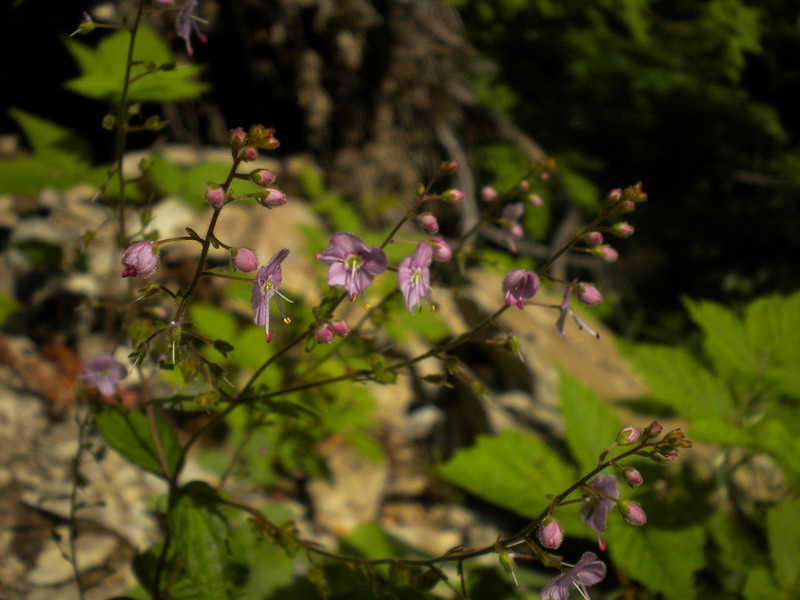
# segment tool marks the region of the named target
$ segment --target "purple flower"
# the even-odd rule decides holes
[[[410,312],[414,313],[414,307],[420,306],[422,297],[428,299],[430,287],[430,272],[429,268],[433,257],[433,250],[427,242],[420,242],[413,257],[407,257],[400,264],[398,270],[398,285],[406,300],[406,305]]]
[[[585,330],[592,335],[599,339],[600,335],[588,326],[574,311],[571,306],[571,297],[575,284],[571,283],[566,286],[564,296],[561,305],[553,308],[559,308],[560,314],[556,324],[556,329],[561,336],[565,335],[564,331],[567,316],[571,315],[576,324],[580,330]]]
[[[569,594],[573,587],[579,590],[583,597],[588,598],[585,587],[593,585],[603,580],[606,573],[606,566],[594,553],[588,552],[583,554],[579,560],[571,570],[554,577],[540,593],[540,600],[567,600]]]
[[[515,303],[519,309],[524,309],[524,300],[529,299],[535,295],[539,288],[539,278],[535,273],[522,269],[517,269],[509,273],[503,280],[502,288],[505,295],[505,303],[507,307]]]
[[[580,512],[580,516],[584,524],[601,536],[607,528],[607,520],[609,511],[616,506],[619,497],[618,482],[614,475],[598,475],[588,484],[594,489],[589,492],[588,498]]]
[[[119,382],[127,376],[127,371],[123,364],[119,362],[111,356],[106,354],[100,354],[89,359],[82,374],[79,376],[82,382],[87,385],[96,387],[101,394],[106,397],[113,396],[119,388]]]
[[[321,254],[317,255],[318,260],[330,266],[326,281],[328,285],[342,285],[353,300],[357,294],[362,294],[370,284],[373,278],[385,271],[387,264],[387,259],[383,250],[376,246],[367,247],[358,236],[348,233],[336,233],[332,237],[328,248]]]
[[[267,342],[271,341],[273,333],[269,328],[269,301],[274,296],[284,322],[288,324],[292,321],[285,314],[280,300],[282,296],[278,290],[282,281],[281,263],[289,255],[289,250],[285,248],[280,250],[274,255],[266,266],[262,266],[258,271],[254,280],[251,298],[251,302],[254,313],[254,324],[265,327],[267,334]]]
[[[185,40],[187,53],[190,57],[194,55],[194,50],[191,45],[191,36],[193,29],[197,34],[201,42],[206,43],[208,38],[201,33],[197,24],[198,18],[194,16],[199,0],[187,0],[179,12],[176,21],[176,32],[178,36]]]
[[[125,268],[122,273],[122,277],[138,276],[143,277],[148,277],[158,268],[158,250],[156,245],[151,241],[140,241],[130,245],[123,255],[122,259],[122,263]]]

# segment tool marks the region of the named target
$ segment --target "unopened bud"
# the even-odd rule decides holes
[[[644,436],[646,440],[650,440],[655,438],[659,436],[663,429],[663,427],[656,420],[652,423],[646,428],[644,432]]]
[[[350,329],[348,324],[343,321],[336,321],[331,323],[331,327],[332,327],[335,334],[341,337],[345,337],[349,332]]]
[[[319,343],[324,344],[330,344],[334,336],[334,331],[331,325],[325,324],[317,329],[316,334],[316,338]]]
[[[248,162],[256,160],[258,157],[258,151],[256,147],[251,145],[244,148],[241,155],[243,160]]]
[[[618,507],[625,521],[633,525],[640,526],[645,524],[647,520],[646,514],[642,508],[638,503],[630,501],[623,501],[618,503]]]
[[[204,197],[209,204],[216,209],[221,208],[225,204],[226,196],[225,192],[221,186],[217,185],[212,185],[207,188]]]
[[[498,193],[495,188],[489,186],[485,186],[481,191],[481,195],[482,199],[486,202],[492,202],[498,197]]]
[[[82,35],[87,34],[93,31],[97,26],[88,13],[84,11],[83,16],[83,20],[79,24],[78,29],[69,36]]]
[[[446,191],[442,195],[442,199],[446,202],[453,204],[458,204],[462,202],[465,197],[465,195],[463,191],[456,189],[451,189]]]
[[[116,122],[116,116],[110,113],[105,115],[102,121],[102,128],[108,131],[110,131],[114,129]]]
[[[451,175],[457,172],[459,168],[459,163],[454,161],[447,161],[440,164],[439,173],[443,175]]]
[[[439,226],[438,222],[436,218],[432,213],[427,212],[421,214],[417,217],[417,221],[424,232],[429,235],[436,234],[439,230]]]
[[[254,252],[250,249],[246,247],[240,247],[230,249],[231,262],[235,270],[242,272],[253,272],[258,266],[258,261]]]
[[[250,174],[250,179],[258,185],[262,186],[266,186],[271,184],[275,182],[276,178],[275,174],[267,170],[263,169],[259,169],[254,171]]]
[[[611,228],[612,233],[616,236],[622,238],[626,238],[631,236],[634,232],[634,227],[627,222],[623,221],[615,224]]]
[[[519,190],[524,193],[528,191],[530,186],[529,187],[529,182],[526,180],[522,180],[519,184]]]
[[[529,194],[528,199],[534,207],[540,207],[544,205],[544,201],[543,200],[539,195],[535,194]]]
[[[560,547],[563,541],[564,535],[563,529],[559,523],[555,518],[549,516],[544,519],[537,532],[537,536],[543,547],[550,549],[556,549]]]
[[[592,254],[607,263],[612,263],[618,260],[619,256],[618,252],[612,247],[605,244],[592,248]]]
[[[591,231],[584,236],[584,240],[588,247],[594,247],[598,246],[602,244],[604,240],[602,234],[598,231]]]
[[[452,250],[442,237],[431,237],[430,241],[434,254],[434,260],[441,262],[446,262],[452,259]]]
[[[247,137],[245,132],[243,128],[238,127],[230,131],[230,144],[236,151],[244,147],[247,141]]]
[[[596,287],[590,284],[582,283],[577,284],[577,295],[580,302],[585,305],[590,306],[595,306],[603,302],[603,297]]]
[[[276,188],[271,188],[260,193],[257,196],[258,201],[264,206],[271,209],[286,204],[287,200],[286,195]]]
[[[640,472],[636,469],[632,467],[624,467],[621,472],[622,477],[629,486],[633,488],[637,487],[643,483],[643,478]]]
[[[618,433],[615,440],[617,444],[623,446],[630,445],[639,440],[641,433],[638,428],[631,426],[625,426]]]

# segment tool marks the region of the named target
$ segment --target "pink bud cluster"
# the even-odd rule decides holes
[[[343,321],[336,321],[322,324],[316,331],[315,337],[318,343],[325,344],[330,344],[332,341],[335,335],[344,338],[349,332],[349,327],[347,323]]]

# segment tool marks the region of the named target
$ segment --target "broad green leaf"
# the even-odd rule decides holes
[[[721,509],[716,511],[708,521],[708,531],[719,551],[716,557],[728,571],[747,571],[759,565],[768,564],[764,554],[756,540],[751,539],[748,535],[743,533],[742,524],[736,520],[734,516]]]
[[[775,570],[775,579],[786,589],[794,589],[800,582],[800,500],[792,503],[782,504],[769,509],[767,513],[767,530],[770,553]]]
[[[695,598],[694,583],[694,574],[705,565],[706,559],[704,546],[705,538],[702,526],[676,530],[660,529],[646,525],[642,527],[635,527],[617,520],[612,522],[607,533],[608,547],[615,565],[623,569],[632,577],[648,588],[661,593],[673,600],[690,600]]]
[[[480,436],[476,445],[458,451],[452,459],[437,469],[444,479],[469,491],[482,498],[527,517],[536,517],[548,504],[547,494],[556,494],[567,488],[575,479],[575,470],[556,456],[554,452],[532,435],[509,429],[497,437]]]
[[[387,534],[377,523],[368,522],[348,533],[341,543],[342,551],[349,554],[355,553],[366,558],[375,559],[393,556],[418,557],[423,557],[422,553],[405,543]]]
[[[796,489],[800,486],[800,440],[796,433],[796,416],[793,420],[788,414],[783,420],[779,414],[772,418],[767,418],[753,429],[754,445],[771,453],[784,470]]]
[[[709,301],[693,301],[685,298],[684,303],[692,319],[706,334],[704,344],[706,356],[716,365],[719,372],[724,373],[734,370],[749,375],[754,374],[756,367],[756,357],[751,347],[747,330],[740,319],[730,310],[717,303]]]
[[[764,377],[776,385],[779,390],[794,397],[800,397],[800,337],[800,292],[786,298],[776,295],[757,299],[747,306],[745,313],[745,321],[749,338],[757,355],[757,362],[755,366]]]
[[[237,318],[231,312],[219,307],[203,303],[192,303],[189,309],[190,320],[195,330],[203,336],[213,340],[217,339],[228,340],[233,340],[238,330]]]
[[[750,571],[748,574],[743,593],[746,600],[790,600],[791,596],[786,592],[777,587],[774,581],[767,570],[763,568],[757,568]]]
[[[588,471],[596,466],[600,452],[613,442],[618,432],[623,426],[621,422],[597,395],[563,370],[559,370],[559,397],[566,428],[565,437],[572,453],[579,465],[580,471]]]
[[[204,194],[209,182],[224,181],[230,168],[229,164],[219,161],[209,161],[187,168],[174,165],[158,153],[152,156],[153,164],[149,176],[160,191],[165,195],[173,195],[181,197],[191,206],[199,210],[207,209],[208,205],[204,198]]]
[[[194,99],[207,89],[207,85],[197,81],[201,68],[195,65],[180,66],[173,69],[148,73],[144,61],[151,61],[156,65],[163,65],[172,62],[172,54],[167,44],[149,26],[141,25],[138,30],[135,46],[134,61],[139,62],[132,67],[127,100],[131,102],[142,102],[165,103]],[[102,100],[119,100],[122,91],[130,37],[128,32],[120,31],[104,38],[93,48],[73,39],[66,40],[65,45],[77,63],[82,73],[79,77],[68,81],[65,85],[68,89],[90,98]]]
[[[227,524],[218,511],[218,505],[208,498],[216,497],[216,492],[205,483],[196,481],[188,484],[180,491],[177,499],[168,516],[170,528],[178,556],[183,559],[186,571],[196,590],[206,600],[227,600],[229,596],[227,590],[226,575],[228,571],[228,554],[225,542],[227,535]]]
[[[726,383],[713,375],[684,349],[650,345],[642,345],[635,348],[633,355],[633,363],[645,377],[651,388],[653,397],[673,408],[682,415],[690,419],[716,417],[727,419],[733,415],[734,403]]]
[[[13,108],[9,110],[9,115],[16,121],[23,131],[27,140],[38,159],[59,165],[88,165],[91,160],[90,144],[81,136],[75,132],[62,126],[21,110]]]
[[[20,308],[20,304],[12,297],[8,295],[0,293],[0,327],[4,323],[6,319]]]
[[[107,444],[132,463],[159,475],[163,474],[147,417],[143,414],[131,411],[107,404],[100,404],[95,409],[95,425],[104,438]],[[165,458],[170,470],[174,473],[180,454],[180,445],[174,430],[165,420],[156,417],[156,427]]]
[[[693,419],[691,425],[689,433],[691,438],[717,444],[728,446],[750,446],[753,442],[753,438],[749,431],[715,417],[699,418]]]

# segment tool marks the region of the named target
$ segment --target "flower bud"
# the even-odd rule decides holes
[[[259,169],[254,171],[250,174],[250,179],[258,185],[262,186],[266,186],[271,184],[275,182],[276,178],[275,174],[267,170],[263,169]]]
[[[434,260],[441,262],[446,262],[452,259],[452,251],[448,244],[440,237],[433,237],[429,239],[434,252]]]
[[[629,486],[633,488],[637,487],[643,483],[643,478],[640,472],[636,469],[632,467],[624,467],[621,472],[622,477]]]
[[[598,231],[591,231],[584,236],[584,240],[588,247],[595,247],[601,245],[603,242],[603,238],[602,234]]]
[[[624,446],[633,444],[640,438],[641,434],[640,430],[638,428],[631,426],[625,426],[618,433],[615,440],[618,445]]]
[[[345,337],[349,332],[350,329],[348,324],[343,321],[336,321],[331,323],[331,327],[332,327],[335,334],[341,337]]]
[[[324,344],[330,344],[334,336],[334,330],[332,326],[328,324],[324,324],[316,330],[316,338],[319,343]]]
[[[429,235],[436,234],[439,230],[439,226],[438,222],[436,218],[432,213],[427,212],[421,214],[417,217],[417,221],[424,232]]]
[[[623,221],[615,224],[611,228],[611,232],[616,236],[622,238],[626,238],[631,236],[634,232],[634,227],[627,222]]]
[[[218,209],[222,207],[225,203],[226,197],[225,192],[221,186],[217,185],[212,185],[207,188],[204,197],[206,200],[213,208]]]
[[[498,197],[498,193],[495,188],[489,186],[485,186],[481,191],[481,195],[482,199],[486,202],[492,202]]]
[[[442,195],[442,199],[446,202],[453,204],[458,204],[462,202],[465,197],[465,195],[463,191],[456,189],[451,189],[446,191]]]
[[[644,525],[647,520],[646,514],[642,508],[638,503],[630,501],[623,501],[618,503],[618,507],[624,519],[629,523],[638,526]]]
[[[508,231],[511,236],[515,238],[520,239],[524,237],[524,230],[521,224],[517,222],[512,222],[508,228]]]
[[[70,35],[71,37],[80,34],[87,34],[95,30],[97,26],[91,17],[87,12],[84,12],[82,21],[80,22],[77,30]]]
[[[271,188],[258,194],[257,197],[258,201],[264,206],[271,209],[286,204],[287,200],[286,195],[276,188]]]
[[[603,301],[603,297],[596,287],[590,284],[582,283],[577,284],[577,293],[579,301],[583,304],[589,306],[595,306],[599,304]]]
[[[254,146],[251,145],[246,147],[242,150],[242,156],[241,154],[243,160],[248,162],[256,160],[258,157],[258,149]]]
[[[459,163],[454,161],[448,161],[440,164],[439,173],[442,175],[451,175],[457,172],[459,168]]]
[[[531,202],[534,207],[540,207],[544,205],[544,201],[543,200],[539,195],[535,194],[530,194],[528,197],[529,201]]]
[[[530,186],[529,187],[529,182],[526,180],[522,180],[519,184],[519,190],[524,193],[528,191]]]
[[[644,432],[644,436],[646,440],[650,440],[657,437],[662,432],[663,428],[656,420],[646,428]]]
[[[153,274],[158,266],[158,247],[153,241],[140,241],[131,245],[125,252],[122,258],[122,263],[125,268],[121,277],[139,276],[137,277],[147,277]]]
[[[245,132],[242,127],[238,127],[230,131],[230,143],[233,149],[238,150],[244,147],[247,141],[247,137]]]
[[[560,547],[563,541],[564,535],[562,527],[556,519],[548,515],[543,521],[538,529],[537,536],[543,547],[550,549],[556,549]]]
[[[230,251],[231,261],[234,269],[241,272],[253,272],[258,266],[258,261],[254,252],[250,249],[246,247],[241,247],[237,248],[232,248]]]
[[[622,192],[621,188],[615,188],[609,192],[607,197],[607,201],[613,203],[619,202],[622,198]]]
[[[592,254],[607,263],[612,263],[618,260],[619,256],[618,252],[612,247],[608,245],[604,244],[592,249]]]

